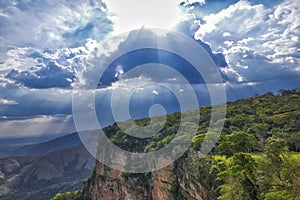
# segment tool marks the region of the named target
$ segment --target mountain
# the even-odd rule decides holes
[[[77,133],[72,133],[74,134],[70,134],[41,143],[28,145],[23,146],[13,151],[12,155],[23,156],[40,156],[53,151],[56,151],[76,146],[82,143]]]
[[[270,93],[260,96],[250,97],[227,104],[227,112],[223,130],[218,142],[209,155],[203,157],[200,148],[206,136],[216,134],[212,132],[206,132],[210,121],[210,113],[211,107],[204,107],[192,112],[200,111],[201,115],[197,134],[193,139],[192,144],[186,153],[172,164],[157,171],[139,174],[122,172],[108,167],[99,162],[96,163],[95,170],[87,182],[79,199],[89,200],[114,199],[133,199],[138,200],[149,199],[162,200],[167,199],[174,200],[178,199],[199,200],[207,200],[224,199],[241,200],[264,199],[271,200],[300,199],[300,93],[298,89],[289,91],[282,91],[277,95]],[[154,151],[168,144],[178,129],[180,121],[180,113],[169,114],[164,128],[152,138],[140,139],[127,135],[115,124],[104,129],[105,134],[117,145],[127,151],[142,152]],[[149,119],[142,119],[135,122],[143,127],[149,123]],[[131,162],[125,158],[123,163]],[[105,154],[105,148],[99,151]],[[114,155],[114,151],[109,153]]]
[[[0,158],[3,157],[11,156],[16,155],[15,152],[18,149],[24,146],[28,146],[41,143],[52,140],[56,138],[63,136],[67,134],[43,134],[43,135],[31,137],[5,138],[0,138]]]
[[[27,157],[23,156],[13,157],[9,157],[0,159],[0,199],[5,200],[45,199],[49,199],[55,195],[59,191],[61,192],[78,189],[82,187],[82,182],[89,177],[95,164],[95,159],[87,151],[83,145],[79,145],[74,147],[48,153],[44,155],[36,157]],[[61,141],[61,137],[59,139],[53,141]]]

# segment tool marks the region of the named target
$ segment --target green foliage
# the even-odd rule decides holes
[[[197,151],[201,151],[201,150],[205,151],[204,148],[209,148],[214,147],[217,143],[218,140],[220,136],[218,133],[214,132],[208,132],[204,134],[199,134],[193,137],[192,142],[192,147]]]
[[[260,163],[259,182],[261,193],[263,195],[268,199],[273,199],[277,196],[279,200],[283,196],[287,197],[292,195],[293,199],[299,199],[300,183],[300,164],[299,160],[294,158],[290,156],[286,145],[284,140],[274,136],[269,138],[268,138],[265,151],[265,157],[263,157]]]
[[[271,192],[267,193],[265,196],[264,200],[282,200],[293,199],[293,197],[288,191],[284,190],[283,191]]]
[[[217,199],[224,200],[230,199],[233,200],[253,200],[258,199],[258,189],[255,182],[255,173],[257,166],[257,162],[252,158],[250,154],[242,153],[235,153],[230,160],[228,166],[227,164],[226,170],[219,173],[219,177],[221,177],[224,179],[224,183],[221,187],[221,196]]]
[[[279,138],[275,136],[271,136],[273,137],[268,138],[265,150],[268,160],[269,158],[270,160],[273,165],[277,165],[281,163],[283,159],[284,153],[285,153],[289,150],[288,149],[286,145],[286,142],[282,139]]]
[[[231,156],[238,152],[252,152],[258,149],[258,143],[254,135],[245,133],[246,132],[241,131],[237,131],[232,133],[228,135],[224,135],[221,139],[219,146],[217,146],[216,150],[219,154],[227,156]]]
[[[60,193],[56,194],[54,198],[51,199],[53,200],[81,200],[83,199],[81,191],[74,191],[72,192]]]
[[[194,135],[192,142],[195,149],[195,150],[199,151],[201,147],[202,143],[203,142],[205,138],[205,134],[199,134],[195,136]]]
[[[284,140],[274,136],[267,139],[266,146],[264,154],[259,155],[254,155],[242,153],[236,153],[225,163],[225,170],[218,170],[218,178],[224,182],[220,184],[221,194],[218,199],[224,200],[227,199],[237,200],[248,199],[267,199],[271,200],[290,199],[300,199],[300,162],[297,156],[292,156],[289,152]]]
[[[227,109],[227,114],[226,118],[225,125],[223,132],[228,134],[234,131],[240,131],[242,130],[252,134],[256,134],[263,135],[270,134],[277,135],[284,132],[284,136],[291,135],[289,134],[299,132],[300,128],[300,92],[297,90],[293,90],[289,91],[286,91],[276,96],[271,93],[268,93],[262,96],[250,97],[243,100],[236,101],[228,104]]]
[[[252,124],[248,126],[250,126],[247,130],[247,132],[252,134],[259,133],[263,133],[269,131],[270,125],[265,123],[254,123]]]
[[[300,132],[296,132],[298,133],[284,134],[280,137],[283,138],[287,141],[287,144],[289,148],[289,150],[299,152],[300,150]]]
[[[236,152],[252,152],[259,149],[263,150],[266,137],[270,135],[276,135],[286,141],[290,149],[296,151],[300,150],[300,141],[299,137],[300,127],[300,92],[296,90],[290,91],[282,91],[280,95],[276,95],[269,93],[261,96],[251,97],[233,102],[228,103],[225,122],[219,146],[215,149],[217,153],[228,156],[232,156]],[[204,138],[209,135],[207,131],[210,121],[211,107],[204,107],[197,110],[188,111],[190,119],[194,112],[200,112],[200,121],[198,125],[186,123],[181,129],[183,132],[178,135],[179,126],[182,113],[176,113],[167,115],[167,120],[164,125],[162,120],[153,120],[157,123],[153,126],[162,126],[163,128],[151,138],[139,138],[133,137],[127,134],[120,129],[117,124],[105,128],[104,132],[111,141],[122,149],[133,152],[148,152],[157,150],[169,144],[176,134],[179,140],[187,141],[191,140],[190,133],[194,133],[195,125],[198,130],[197,135],[193,139],[193,146],[195,150],[199,151]],[[150,119],[141,119],[133,122],[142,127],[149,125]],[[205,142],[209,142],[209,138],[206,137]],[[259,140],[260,148],[258,148],[258,144],[256,140]],[[126,131],[132,130],[129,126]],[[152,130],[145,130],[145,132],[149,131],[149,135]]]

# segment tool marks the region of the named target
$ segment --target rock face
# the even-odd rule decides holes
[[[122,199],[127,200],[131,199],[140,200],[149,199],[150,197],[149,188],[146,182],[143,183],[142,181],[147,181],[149,180],[143,175],[135,177],[134,178],[129,175],[113,169],[108,168],[101,163],[97,162],[95,170],[90,178],[87,183],[87,187],[85,188],[84,195],[84,199],[91,199],[96,200],[101,199],[110,200]]]
[[[170,165],[158,171],[152,173],[152,179],[153,185],[151,195],[152,195],[152,199],[173,199],[174,195],[172,194],[172,190],[175,189],[173,184],[176,182],[176,178],[173,173],[173,165]]]
[[[84,200],[108,200],[110,199],[115,200],[169,200],[181,200],[185,199],[190,200],[214,200],[216,198],[198,182],[194,176],[189,170],[187,160],[182,160],[155,172],[143,174],[130,174],[111,169],[98,162],[96,163],[96,167],[84,190]]]

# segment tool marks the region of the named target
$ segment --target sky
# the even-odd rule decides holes
[[[234,0],[151,0],[128,0],[124,1],[110,0],[91,0],[87,1],[69,0],[0,0],[0,137],[19,137],[58,133],[70,133],[75,131],[72,108],[72,91],[76,88],[92,90],[96,101],[94,106],[101,125],[106,126],[115,120],[110,108],[112,95],[121,103],[125,95],[134,90],[130,107],[132,118],[147,116],[152,104],[162,104],[167,112],[178,111],[179,105],[174,94],[165,88],[154,83],[163,83],[181,92],[185,86],[171,75],[157,67],[153,76],[150,71],[138,69],[132,73],[127,74],[141,64],[157,63],[169,66],[184,76],[196,91],[200,106],[210,104],[209,95],[203,77],[195,72],[191,64],[173,53],[155,49],[136,50],[120,56],[126,45],[158,40],[167,41],[170,46],[184,49],[188,52],[188,47],[163,35],[147,32],[147,28],[160,28],[183,33],[204,48],[216,65],[222,77],[222,82],[214,83],[216,87],[221,84],[225,87],[228,101],[271,91],[276,92],[281,89],[299,88],[300,78],[300,18],[300,3],[296,0],[247,0],[238,1]],[[108,66],[104,66],[104,61],[113,58],[117,58]],[[97,72],[103,70],[103,76],[99,78]]]

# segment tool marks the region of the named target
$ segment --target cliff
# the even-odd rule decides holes
[[[196,163],[191,152],[190,154],[180,159],[173,164],[152,173],[134,174],[124,173],[107,167],[102,164],[103,163],[97,162],[95,169],[90,179],[88,180],[84,189],[84,200],[102,200],[100,199],[108,200],[110,199],[115,200],[142,200],[147,199],[152,200],[163,200],[167,199],[172,200],[182,199],[193,200],[211,200],[216,199],[212,191],[206,189],[204,185],[202,185],[194,169],[193,163]]]

